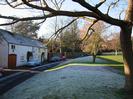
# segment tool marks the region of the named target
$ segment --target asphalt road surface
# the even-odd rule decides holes
[[[55,66],[56,66],[62,62],[60,61],[61,62],[56,62],[47,64],[45,65],[34,67],[29,70],[22,70],[18,72],[12,74],[8,76],[0,78],[0,95],[1,95],[6,92],[10,89],[21,83],[31,77],[35,75],[36,74],[40,73],[42,71],[46,70]]]

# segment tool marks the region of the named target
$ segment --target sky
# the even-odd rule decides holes
[[[28,9],[23,10],[17,9],[17,10],[12,8],[8,6],[6,6],[0,5],[0,10],[1,8],[0,14],[3,15],[10,15],[22,17],[31,16],[39,15],[40,13],[40,11],[32,10],[26,10]],[[55,18],[49,18],[51,19],[47,19],[41,26],[38,32],[38,36],[43,36],[47,38],[51,36],[54,31],[53,27],[54,29],[54,26]],[[66,0],[63,5],[62,8],[63,10],[67,10],[79,11],[88,10],[84,8],[79,5],[80,4],[74,3],[70,0]],[[119,16],[118,12],[119,12],[127,6],[125,2],[121,2],[125,0],[121,0],[121,1],[118,7],[116,8],[114,8],[111,10],[109,15],[110,15],[115,18],[118,18]],[[99,8],[101,11],[105,12],[107,9],[109,5],[109,1],[110,2],[113,0],[108,0],[108,2],[104,5]],[[116,31],[117,33],[119,30],[119,28],[112,26],[113,27],[109,28],[107,32],[108,32],[108,34]],[[99,0],[87,0],[93,5],[99,2]],[[79,24],[80,28],[81,27],[84,25],[84,21],[80,21]],[[61,17],[57,19],[60,21],[59,19],[65,19],[66,22],[67,18],[68,17]],[[0,19],[0,23],[4,22],[5,20]],[[122,18],[124,18],[124,12],[122,15]],[[4,27],[0,27],[1,28],[6,28]],[[53,7],[52,5],[49,6]]]

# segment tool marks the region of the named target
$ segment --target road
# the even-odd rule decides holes
[[[31,70],[20,70],[20,71],[8,76],[4,77],[3,76],[0,80],[0,95],[6,92],[10,89],[21,83],[31,77],[34,76],[34,75],[39,73],[43,71],[53,67],[56,66],[62,62],[60,61],[61,62],[56,62],[44,65],[31,68]]]

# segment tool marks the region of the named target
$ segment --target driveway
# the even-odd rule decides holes
[[[20,69],[20,67],[15,69],[4,69],[4,71],[1,77],[0,78],[0,95],[6,92],[10,89],[19,84],[23,82],[36,74],[37,74],[43,71],[54,67],[55,66],[56,66],[62,62],[60,61],[61,62],[56,62],[43,65],[30,68],[21,67]]]
[[[72,66],[74,65],[67,67],[66,67],[62,69],[47,71],[42,72],[27,80],[14,88],[10,90],[6,93],[0,97],[0,99],[127,99],[126,97],[118,93],[118,90],[124,86],[124,76],[121,75],[110,71],[105,68],[107,67],[98,66],[92,67],[94,66],[84,66],[80,65]]]

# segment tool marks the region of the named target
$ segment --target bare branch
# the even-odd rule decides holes
[[[111,8],[111,7],[115,7],[120,0],[118,0],[116,1],[111,3],[108,8],[107,11],[107,15],[108,15]]]
[[[5,0],[8,5],[13,8],[17,8],[15,7],[22,5],[24,3],[20,3],[15,5],[10,4],[13,3],[8,1],[8,0]]]
[[[113,3],[113,7],[117,5],[120,0],[117,0]]]
[[[93,22],[89,27],[85,36],[84,37],[80,42],[84,41],[87,37],[87,40],[92,34],[94,31],[94,29],[92,27],[99,21],[97,20],[93,21]],[[90,30],[92,30],[90,34],[89,33]],[[89,35],[88,36],[88,34],[89,34]]]
[[[45,5],[47,6],[47,4],[45,0],[41,1],[40,2],[42,8],[43,6],[43,2],[44,4]],[[43,15],[45,15],[44,11],[42,10]]]
[[[25,0],[22,0],[24,4],[25,4],[30,7],[35,8],[39,10],[49,11],[50,12],[54,14],[56,15],[54,16],[70,16],[75,17],[86,16],[93,17],[99,19],[101,18],[96,14],[92,12],[84,11],[75,12],[65,11],[58,11],[51,8],[49,6],[43,7],[31,4]]]
[[[88,9],[90,11],[78,11],[80,12],[74,11],[66,11],[56,10],[52,8],[49,7],[46,2],[47,1],[43,0],[44,4],[45,4],[48,6],[39,6],[31,3],[29,3],[33,1],[31,0],[22,0],[23,3],[28,6],[35,9],[45,11],[49,11],[47,12],[51,13],[52,16],[63,16],[76,17],[80,17],[84,16],[91,17],[95,18],[99,20],[102,20],[113,25],[120,26],[122,26],[125,22],[126,21],[116,19],[111,17],[106,14],[104,14],[99,10],[96,8],[99,6],[103,4],[101,3],[100,2],[97,6],[97,7],[94,7],[89,4],[84,0],[71,0],[78,3],[82,6]],[[62,3],[65,1],[63,0],[62,0],[61,4]],[[118,3],[119,0],[117,0]],[[36,21],[36,18],[35,19]]]
[[[99,10],[95,7],[94,7],[88,3],[84,0],[71,0],[78,3],[82,6],[95,13],[100,17],[100,19],[104,21],[113,25],[120,26],[124,25],[122,24],[125,23],[125,21],[116,19],[111,17],[106,14],[104,14]]]
[[[44,0],[42,0],[43,4],[46,6],[48,6],[47,2]],[[41,2],[41,1],[40,0],[40,2]]]
[[[111,3],[108,8],[106,14],[107,12],[107,16],[108,15],[111,8],[113,4],[114,3]]]
[[[60,2],[60,6],[59,7],[61,8],[63,4],[65,1],[66,0],[60,0],[59,4]]]
[[[60,10],[65,0],[59,0],[59,2],[56,1],[58,0],[51,0],[52,4],[53,3],[57,10]]]
[[[109,25],[105,27],[104,27],[102,31],[103,32],[107,31],[105,30],[111,27],[113,25]]]
[[[16,20],[11,22],[0,24],[0,26],[2,26],[11,25],[20,21]]]
[[[55,10],[51,8],[48,6],[49,5],[42,7],[43,6],[38,6],[30,3],[30,2],[26,0],[22,0],[24,4],[25,4],[30,7],[40,10],[42,10],[52,12]]]
[[[7,0],[5,0],[6,4],[3,5],[8,5],[12,8],[15,9],[31,9],[33,8],[26,8],[24,6],[19,8],[18,7],[24,4],[22,2],[17,4],[11,4],[17,1],[11,2],[10,2]],[[23,7],[24,7],[24,8],[23,8]]]
[[[52,4],[53,3],[57,10],[59,10],[60,9],[56,0],[51,0]]]
[[[121,14],[125,11],[123,10],[122,10],[119,15],[119,19],[121,20]]]
[[[47,19],[45,19],[40,22],[36,24],[38,25],[43,24],[46,20]]]
[[[98,8],[104,3],[107,1],[105,0],[102,1],[95,5],[97,6],[94,7]]]
[[[18,20],[19,18],[11,16],[6,16],[0,15],[0,18],[7,19]]]
[[[62,11],[58,11],[56,12],[56,11],[47,15],[41,16],[29,17],[21,18],[10,16],[6,16],[0,15],[0,18],[7,19],[11,19],[15,21],[17,20],[20,21],[33,20],[42,20],[43,19],[52,17],[57,16],[62,16],[60,15],[64,16],[77,17],[88,16],[92,17],[96,17],[98,20],[99,18],[95,13],[84,11],[76,12]],[[3,26],[5,24],[1,24],[0,26]]]
[[[34,20],[43,20],[47,18],[54,17],[54,15],[52,14],[48,14],[50,15],[40,16],[33,17],[19,18],[15,17],[5,16],[0,15],[0,18],[10,19],[14,20],[12,22],[8,23],[6,23],[0,24],[0,26],[9,25],[16,23],[20,21]]]

